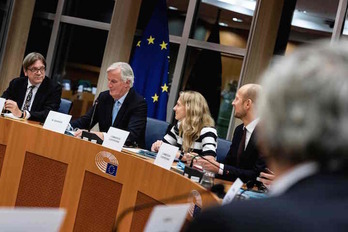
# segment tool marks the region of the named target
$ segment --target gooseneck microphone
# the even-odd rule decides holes
[[[88,130],[89,133],[92,127],[93,122],[95,113],[98,103],[98,99],[96,99],[93,108],[94,106],[93,110],[89,125]]]
[[[216,167],[220,170],[221,169],[219,165],[217,165],[206,158],[202,155],[200,154],[196,154],[198,155],[195,155],[192,159],[190,163],[190,167],[192,168],[193,164],[193,160],[197,158],[198,157],[199,157],[211,164]]]
[[[136,205],[132,207],[127,208],[121,212],[119,216],[116,219],[115,224],[112,230],[112,232],[117,232],[119,227],[120,223],[127,214],[149,208],[150,208],[160,204],[156,203],[159,202],[166,204],[187,198],[192,193],[191,192],[187,193],[171,197],[158,200],[157,201],[157,202],[146,203],[144,204]],[[202,195],[204,195],[208,193],[210,193],[210,191],[202,190],[194,190],[196,191]]]

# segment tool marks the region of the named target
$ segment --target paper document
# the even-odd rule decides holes
[[[66,213],[64,209],[60,208],[32,208],[34,207],[27,208],[23,208],[0,208],[0,225],[1,231],[37,231],[54,232],[59,231],[64,219]]]

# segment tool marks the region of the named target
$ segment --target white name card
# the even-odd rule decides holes
[[[0,208],[0,223],[1,231],[60,231],[61,226],[64,220],[66,214],[66,210],[59,208],[48,208],[20,207],[10,208],[6,207],[4,208]]]
[[[43,126],[44,129],[46,129],[59,133],[64,134],[64,133],[66,129],[67,128],[72,116],[70,115],[65,114],[53,111],[50,111],[47,117]]]
[[[228,191],[223,199],[222,204],[223,205],[230,203],[234,198],[238,192],[241,187],[243,186],[243,183],[238,177]]]
[[[1,113],[4,107],[4,106],[6,99],[4,98],[0,98],[0,113]]]
[[[155,207],[152,212],[146,225],[144,232],[175,232],[180,231],[186,217],[190,205],[188,202],[187,204],[167,205],[168,206],[160,205]]]
[[[104,137],[104,142],[103,140],[102,146],[112,149],[116,150],[117,151],[121,151],[124,144],[130,132],[126,131],[112,127],[110,127],[107,133]]]
[[[168,170],[170,169],[175,158],[176,154],[179,148],[166,143],[162,143],[155,160],[154,163],[155,164],[159,166]]]

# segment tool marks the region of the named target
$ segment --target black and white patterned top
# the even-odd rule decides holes
[[[217,132],[215,128],[213,127],[203,127],[200,133],[200,135],[198,139],[191,145],[192,150],[191,151],[203,156],[208,155],[216,156],[217,140]],[[179,135],[178,123],[176,125],[172,127],[168,133],[164,136],[163,141],[163,142],[179,147],[179,150],[182,150],[182,143],[183,143],[182,139]]]

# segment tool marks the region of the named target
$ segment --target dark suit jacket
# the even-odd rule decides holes
[[[47,77],[45,77],[38,90],[35,96],[35,98],[32,104],[31,110],[29,112],[31,116],[30,116],[29,120],[39,121],[40,122],[44,122],[50,110],[58,111],[61,99],[62,87],[55,82]],[[19,77],[14,79],[10,82],[9,86],[5,91],[2,96],[3,98],[10,99],[16,102],[20,109],[24,101],[25,96],[27,89],[28,81],[28,77]]]
[[[112,113],[114,102],[114,100],[109,93],[109,91],[105,91],[100,94],[97,99],[98,102],[94,117],[92,124],[92,128],[96,123],[99,123],[99,128],[101,132],[107,132],[110,126],[111,126],[124,130],[129,131],[130,133],[126,141],[126,145],[132,145],[136,144],[143,148],[145,145],[145,133],[147,114],[147,106],[146,102],[142,96],[137,93],[132,87],[128,93],[119,111],[115,120],[114,124],[112,125]],[[76,120],[71,123],[71,126],[75,128],[88,129],[92,117],[93,111],[93,106],[85,115]]]
[[[259,173],[264,170],[266,166],[264,161],[257,146],[256,134],[257,132],[257,126],[251,136],[247,146],[241,155],[239,164],[237,164],[237,154],[240,142],[242,138],[243,132],[243,123],[242,125],[237,126],[234,132],[232,143],[230,149],[223,162],[224,164],[224,172],[222,177],[218,176],[222,178],[234,181],[238,177],[245,183],[251,180],[255,180]]]
[[[336,174],[326,174],[322,173],[304,179],[298,182],[289,189],[281,196],[260,199],[241,201],[236,201],[221,207],[212,208],[199,216],[190,226],[189,231],[269,231],[289,231],[287,232],[310,231],[316,232],[327,231],[348,231],[348,176]]]

